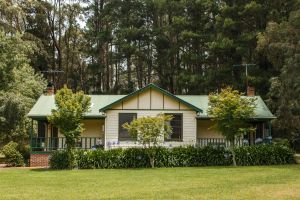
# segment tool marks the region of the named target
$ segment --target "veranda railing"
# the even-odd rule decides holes
[[[230,146],[230,142],[226,140],[223,138],[198,138],[197,141],[196,145],[199,146],[206,146],[210,145],[217,146],[229,147]],[[237,139],[235,140],[235,144],[236,146],[240,146],[244,145],[242,139]]]
[[[64,149],[66,148],[66,138],[64,137],[35,137],[31,138],[31,150],[34,151],[51,151],[55,150]],[[95,149],[104,147],[104,138],[100,137],[80,137],[76,142],[76,148],[81,149],[91,149],[95,148]]]

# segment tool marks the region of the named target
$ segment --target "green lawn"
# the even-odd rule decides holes
[[[120,169],[86,170],[58,171],[30,169],[0,169],[0,199],[28,199],[32,200],[39,199],[59,200],[91,199],[252,199],[300,199],[300,165],[290,165],[286,166],[240,167],[210,167],[188,168],[171,168],[149,169]]]

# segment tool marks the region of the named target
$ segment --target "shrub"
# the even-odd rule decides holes
[[[189,146],[187,147],[177,147],[173,148],[157,147],[154,148],[155,154],[155,162],[157,167],[186,167],[209,166],[227,166],[231,165],[231,151],[227,150],[223,147],[210,146],[198,147]],[[74,153],[76,162],[79,169],[110,168],[143,168],[150,167],[149,157],[147,153],[147,149],[141,148],[130,148],[126,149],[118,149],[104,150],[100,149],[96,150],[79,150]],[[287,164],[295,162],[293,156],[294,152],[289,147],[282,145],[270,144],[264,145],[249,146],[239,147],[235,148],[235,151],[238,165],[264,165]],[[58,151],[53,154],[50,160],[50,166],[55,169],[64,169],[68,168],[66,160],[67,156],[66,152]]]
[[[22,154],[17,150],[18,148],[18,144],[15,142],[11,141],[3,147],[2,152],[5,156],[5,160],[8,165],[11,166],[23,166],[24,164],[24,160]]]
[[[49,164],[52,169],[68,169],[70,168],[69,163],[70,163],[68,159],[69,158],[68,153],[67,151],[63,150],[59,151],[54,151],[50,156]]]
[[[236,154],[237,158],[237,164],[246,166],[253,165],[271,165],[286,164],[290,164],[295,163],[294,156],[294,152],[292,149],[285,145],[279,144],[274,144],[270,145],[266,144],[260,144],[262,145],[246,146],[240,147],[235,149]]]
[[[228,157],[224,156],[228,153],[224,148],[216,147],[209,146],[201,148],[189,146],[190,147],[177,147],[172,149],[161,147],[156,147],[153,149],[155,152],[155,162],[157,167],[173,167],[196,166],[208,166],[225,165],[229,165],[230,161]],[[149,158],[147,153],[147,149],[141,148],[130,148],[126,149],[98,150],[88,150],[90,151],[81,150],[76,152],[76,157],[78,168],[84,169],[99,168],[135,168],[150,167]]]
[[[25,165],[29,165],[30,153],[30,146],[28,145],[19,145],[18,147],[18,151],[20,152],[23,157],[25,164]]]

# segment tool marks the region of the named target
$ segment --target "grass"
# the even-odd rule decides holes
[[[89,170],[58,171],[35,169],[0,169],[0,199],[20,199],[24,200],[28,199],[32,200],[39,199],[69,200],[74,199],[252,199],[300,199],[300,165],[288,165],[284,166],[241,167],[212,167],[190,168],[171,168],[149,169],[111,169]]]

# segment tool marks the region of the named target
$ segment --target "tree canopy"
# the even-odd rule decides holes
[[[84,130],[82,122],[83,116],[85,113],[89,111],[91,104],[91,98],[85,94],[81,91],[75,93],[74,94],[70,88],[69,90],[65,85],[62,89],[58,90],[55,96],[55,101],[56,109],[53,109],[51,116],[48,117],[48,121],[53,124],[58,128],[59,128],[60,132],[66,139],[65,143],[68,155],[68,159],[69,163],[68,165],[71,170],[74,166],[74,160],[73,151],[76,145],[76,141]]]
[[[209,104],[208,113],[212,118],[214,124],[213,128],[217,130],[224,136],[226,140],[230,141],[230,144],[233,150],[236,142],[236,139],[240,139],[247,130],[251,128],[248,123],[250,119],[254,117],[255,102],[255,98],[242,97],[242,93],[236,90],[234,90],[230,87],[225,87],[227,88],[222,89],[220,93],[213,93],[209,95]],[[236,165],[234,151],[232,151],[233,155],[233,164]]]
[[[270,79],[271,85],[268,95],[268,102],[272,110],[278,118],[274,122],[276,134],[281,137],[288,138],[300,143],[300,78],[300,32],[300,9],[299,9],[290,13],[289,20],[281,23],[277,23],[273,22],[268,24],[266,31],[260,35],[258,49],[264,52],[267,56],[267,57],[273,65],[280,73]]]
[[[65,85],[65,87],[57,91],[55,98],[55,104],[57,108],[52,110],[52,114],[48,118],[49,121],[57,127],[58,127],[61,133],[66,137],[66,141],[67,149],[71,149],[75,147],[75,143],[78,138],[84,129],[83,125],[81,122],[85,113],[89,111],[91,105],[89,96],[85,95],[82,91],[74,93],[69,89]]]
[[[22,40],[22,35],[18,34],[11,36],[6,35],[4,32],[0,31],[0,85],[0,146],[12,140],[17,141],[24,144],[29,135],[29,120],[26,115],[34,104],[37,99],[45,88],[46,84],[45,79],[31,67],[29,58],[35,51],[34,43]]]

